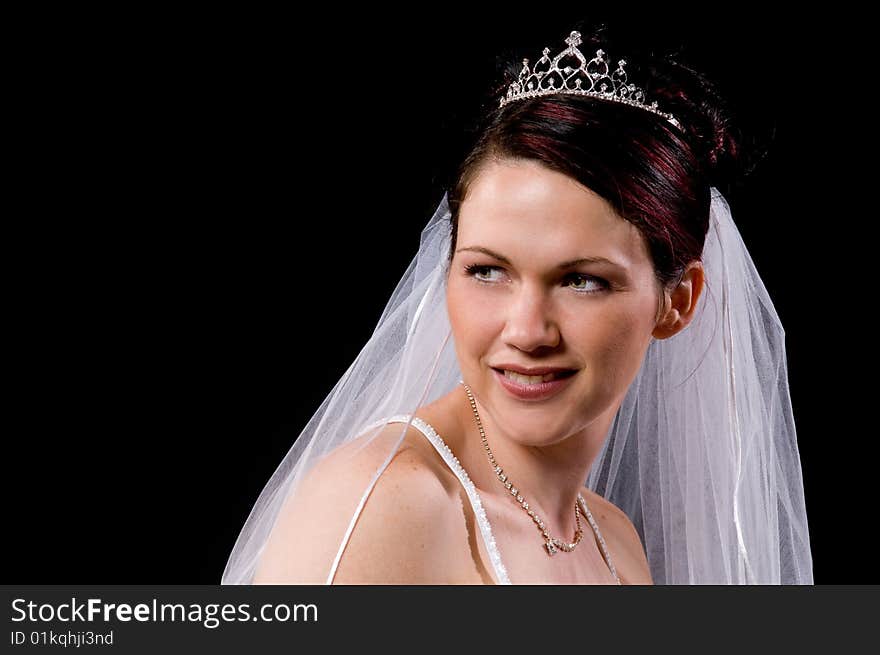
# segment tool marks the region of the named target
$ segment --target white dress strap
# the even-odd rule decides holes
[[[429,440],[450,468],[456,475],[463,486],[474,510],[480,531],[494,568],[498,584],[510,585],[511,583],[504,565],[479,495],[472,481],[448,446],[430,424],[414,416],[411,424],[419,429]],[[411,418],[407,415],[395,415],[387,422],[407,422]]]

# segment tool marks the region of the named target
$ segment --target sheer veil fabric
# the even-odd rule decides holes
[[[735,224],[727,200],[711,187],[710,223],[703,254],[706,285],[693,321],[675,337],[651,342],[640,370],[629,389],[585,484],[626,512],[641,536],[655,584],[813,584],[812,563],[800,461],[789,393],[783,327]],[[330,583],[376,482],[397,452],[410,424],[386,422],[392,415],[409,414],[451,391],[462,380],[445,304],[445,275],[451,239],[450,212],[445,195],[421,234],[420,247],[389,300],[369,341],[311,418],[260,494],[231,552],[220,583],[251,584],[274,529],[273,548],[304,540],[312,546],[302,558],[303,570],[320,571],[300,583]],[[345,491],[311,486],[310,473],[321,465],[334,476],[346,476]],[[310,521],[309,506],[319,493],[333,510]]]

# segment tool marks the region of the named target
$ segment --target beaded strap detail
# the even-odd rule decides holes
[[[622,584],[610,556],[604,539],[583,497],[578,493],[578,499],[580,503],[580,507],[587,518],[596,536],[607,564],[618,585]]]

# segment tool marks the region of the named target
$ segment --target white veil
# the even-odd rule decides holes
[[[731,216],[727,201],[712,187],[709,228],[703,253],[706,286],[693,321],[675,337],[651,342],[641,368],[622,403],[585,484],[626,512],[643,538],[654,584],[812,584],[812,563],[800,463],[788,386],[783,328]],[[445,196],[421,234],[420,248],[391,297],[369,341],[309,421],[261,493],[234,546],[220,583],[250,585],[274,529],[282,536],[272,540],[274,549],[292,541],[307,545],[301,584],[330,583],[375,482],[398,450],[409,423],[386,424],[387,419],[400,414],[411,416],[421,407],[450,392],[461,380],[445,302],[446,269],[451,239],[451,216]],[[346,493],[321,489],[333,511],[307,521],[305,508],[315,497],[307,474],[322,463],[347,478]]]

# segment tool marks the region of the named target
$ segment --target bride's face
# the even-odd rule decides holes
[[[616,410],[640,366],[655,326],[660,291],[646,244],[638,229],[615,214],[604,200],[568,177],[532,161],[507,161],[487,165],[472,183],[459,215],[457,244],[448,279],[447,306],[463,378],[499,427],[519,441],[532,445],[554,443]],[[556,393],[542,400],[523,400],[508,392],[494,369],[503,363],[531,368],[551,366],[577,370]],[[586,261],[559,268],[563,263],[594,258],[608,261]]]

